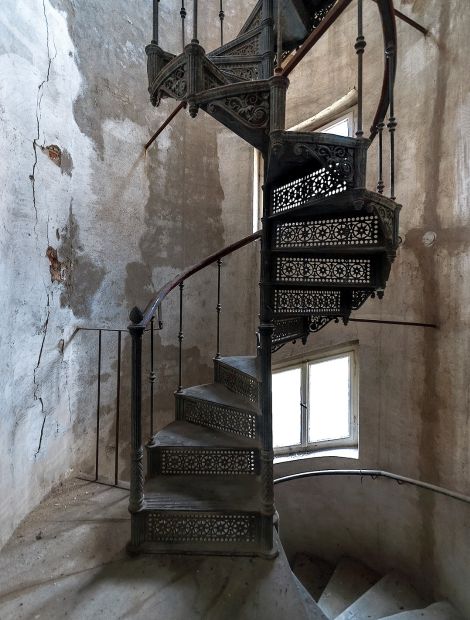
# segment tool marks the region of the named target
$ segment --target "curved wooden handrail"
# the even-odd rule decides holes
[[[318,26],[310,34],[297,52],[286,64],[282,72],[282,76],[288,76],[292,71],[328,30],[353,0],[338,0]],[[378,5],[382,26],[384,45],[384,51],[393,50],[393,54],[396,55],[397,41],[395,15],[393,0],[374,0]],[[377,125],[382,122],[385,117],[389,104],[389,61],[387,57],[384,64],[384,71],[381,94],[379,102],[370,131],[369,140],[373,140],[377,133]],[[395,81],[396,65],[394,61],[392,80]]]
[[[143,312],[143,317],[140,322],[131,324],[133,328],[141,328],[145,329],[155,315],[159,307],[170,292],[191,276],[237,250],[253,242],[261,237],[261,230],[254,233],[237,241],[210,255],[198,263],[190,267],[165,284],[156,294],[148,304]]]

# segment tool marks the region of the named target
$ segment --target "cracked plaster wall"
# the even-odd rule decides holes
[[[144,45],[150,40],[150,5],[147,1],[33,0],[26,3],[4,0],[0,8],[0,141],[4,156],[0,172],[0,293],[5,313],[0,328],[0,473],[0,547],[27,512],[63,477],[81,471],[92,474],[95,432],[97,336],[92,332],[74,331],[81,326],[126,328],[129,309],[136,304],[144,306],[152,294],[169,278],[223,246],[251,232],[251,189],[239,194],[239,179],[246,179],[246,188],[251,188],[252,150],[202,113],[195,121],[181,113],[145,156],[142,146],[175,105],[169,100],[154,110],[148,100]],[[214,349],[216,269],[210,269],[185,287],[185,385],[209,380]],[[256,298],[238,291],[257,288],[251,277],[258,249],[251,248],[226,261],[223,271],[222,353],[253,353]],[[171,420],[176,376],[176,297],[164,307],[165,330],[156,335],[158,427]],[[115,334],[103,333],[101,470],[106,475],[114,459]],[[126,448],[129,428],[128,375],[129,341],[124,333],[121,411],[122,459],[120,475],[127,476]],[[161,44],[171,51],[179,51],[178,15],[161,6]],[[217,6],[201,6],[201,43],[209,48],[217,46]],[[233,36],[245,17],[238,3],[226,12],[226,38]],[[243,288],[238,290],[231,284],[236,278]]]

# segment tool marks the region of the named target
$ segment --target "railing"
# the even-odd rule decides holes
[[[96,364],[92,379],[96,386],[96,394],[94,452],[94,462],[87,472],[82,472],[79,476],[107,485],[127,488],[128,480],[122,478],[122,462],[128,463],[128,454],[121,455],[121,451],[127,452],[128,442],[123,426],[129,424],[129,417],[121,417],[121,412],[127,409],[130,403],[122,398],[128,393],[126,384],[131,369],[132,383],[131,408],[136,393],[140,392],[140,418],[142,418],[142,404],[145,402],[148,420],[148,438],[152,437],[156,431],[155,385],[157,377],[156,368],[155,333],[163,329],[162,304],[172,290],[179,288],[179,295],[177,383],[176,390],[180,391],[183,386],[182,344],[184,336],[183,329],[183,298],[184,284],[187,279],[211,265],[217,265],[215,317],[216,330],[215,339],[215,358],[220,357],[221,343],[222,275],[223,258],[252,243],[260,238],[262,232],[256,232],[222,249],[182,272],[163,286],[149,303],[143,313],[140,324],[133,324],[128,328],[109,328],[77,327],[71,337],[70,342],[79,332],[93,334],[96,351]],[[103,431],[102,424],[106,409],[103,403],[103,362],[106,358],[108,366],[115,369],[115,379],[113,383],[114,395],[113,402],[106,407],[112,410],[112,420],[106,419],[108,430],[106,434],[107,441],[111,435],[114,439],[114,453],[111,476],[109,461],[104,462],[103,447]],[[144,334],[148,334],[148,341],[145,348],[148,389],[146,394],[142,395],[142,342],[140,346],[140,387],[137,391],[134,383],[138,370],[135,366],[135,350],[132,361],[132,369],[125,368],[129,346],[128,336],[136,328],[141,334],[141,341]],[[115,340],[106,342],[108,350],[107,356],[103,352],[105,335],[115,335]],[[142,434],[142,425],[140,421],[139,426]],[[131,315],[136,316],[136,308]]]
[[[183,296],[185,282],[192,276],[213,264],[217,264],[217,301],[215,309],[216,313],[216,357],[220,355],[220,325],[221,303],[221,267],[223,258],[261,238],[261,233],[257,232],[236,242],[209,256],[181,273],[162,287],[150,301],[143,312],[138,307],[134,307],[130,314],[131,323],[129,330],[132,340],[131,377],[131,461],[130,484],[130,498],[129,507],[131,511],[138,511],[143,505],[144,498],[143,491],[144,476],[143,471],[142,418],[142,337],[145,330],[150,328],[150,333],[152,338],[155,316],[159,317],[159,322],[161,327],[161,314],[163,302],[174,289],[179,288],[179,297],[178,366],[178,391],[181,391],[183,383],[182,350],[182,342],[184,337],[183,326]],[[154,423],[154,411],[152,403],[151,418],[151,432],[153,435]],[[152,347],[152,369],[154,361],[154,356]]]
[[[368,477],[374,479],[383,478],[393,480],[400,484],[406,484],[445,496],[455,500],[470,504],[470,496],[465,495],[449,489],[429,483],[390,472],[381,470],[361,469],[335,469],[331,470],[318,470],[306,472],[302,472],[274,479],[274,485],[278,485],[297,480],[314,477],[333,476],[357,476],[363,478]]]

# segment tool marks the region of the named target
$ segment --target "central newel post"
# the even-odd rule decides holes
[[[144,506],[144,483],[143,460],[142,429],[142,337],[144,329],[141,325],[143,315],[139,308],[133,307],[129,317],[132,322],[128,329],[132,339],[131,398],[131,464],[129,510],[132,516],[131,541],[129,551],[136,550],[141,543],[143,538],[137,521],[134,517]]]

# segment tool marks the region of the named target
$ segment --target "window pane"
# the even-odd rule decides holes
[[[273,435],[273,441],[274,447],[288,446],[300,444],[301,438],[300,406],[301,398],[301,369],[299,367],[280,372],[273,373],[272,380]]]
[[[350,394],[349,366],[350,362],[349,355],[325,361],[309,364],[309,442],[315,442],[348,437],[350,435],[349,420]]]
[[[349,135],[349,119],[345,118],[325,129],[321,130],[322,133],[326,133],[338,135],[348,137]]]

